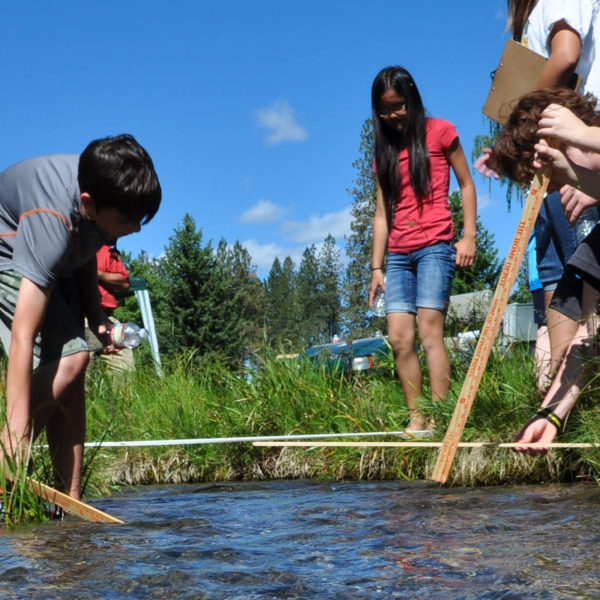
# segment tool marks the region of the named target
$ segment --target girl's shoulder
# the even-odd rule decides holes
[[[443,146],[449,146],[458,136],[456,128],[452,123],[446,120],[437,118],[428,118],[426,124],[427,136],[429,140],[435,139],[440,140]]]
[[[427,117],[426,124],[427,130],[437,131],[448,130],[457,130],[453,123],[444,119],[439,118]]]

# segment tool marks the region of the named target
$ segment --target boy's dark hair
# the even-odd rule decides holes
[[[582,96],[573,91],[566,88],[548,88],[535,90],[524,95],[517,103],[495,144],[493,157],[489,164],[494,170],[523,186],[528,186],[533,178],[535,171],[532,165],[534,154],[534,144],[538,142],[540,137],[537,133],[538,125],[542,113],[547,106],[554,103],[568,108],[587,125],[600,126],[600,114],[595,111],[596,105],[596,98],[589,94]]]
[[[431,189],[430,156],[426,141],[426,114],[420,94],[412,76],[407,70],[399,66],[391,66],[381,70],[374,79],[371,92],[376,167],[378,180],[383,193],[388,221],[391,222],[395,206],[398,198],[401,175],[398,160],[399,152],[404,148],[408,148],[409,158],[409,176],[411,184],[418,198],[421,199],[429,194]],[[398,95],[405,98],[407,107],[407,119],[405,131],[400,134],[389,128],[379,114],[381,97],[390,88],[394,89]]]
[[[162,194],[160,184],[151,159],[147,151],[129,133],[92,141],[79,157],[78,180],[81,193],[88,193],[94,201],[97,210],[104,208],[115,208],[129,220],[145,224],[151,220],[159,208]]]

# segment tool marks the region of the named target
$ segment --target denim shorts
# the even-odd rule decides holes
[[[535,226],[537,262],[539,278],[545,290],[549,291],[554,290],[564,271],[564,267],[577,246],[576,230],[569,223],[564,213],[560,200],[560,195],[557,191],[547,195],[542,204]]]
[[[417,313],[417,308],[425,308],[443,311],[447,309],[452,281],[455,273],[456,249],[452,242],[439,242],[439,243],[408,253],[389,253],[387,262],[385,299],[386,303],[386,313]]]

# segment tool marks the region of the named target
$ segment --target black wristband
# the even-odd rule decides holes
[[[564,421],[548,408],[541,408],[536,412],[536,416],[539,417],[544,418],[554,425],[559,433],[563,431],[564,427]]]

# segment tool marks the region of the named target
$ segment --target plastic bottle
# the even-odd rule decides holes
[[[137,325],[133,323],[128,322],[126,323],[116,323],[110,331],[110,336],[112,344],[116,347],[134,348],[139,346],[143,340],[148,338],[148,332],[145,328],[141,328]]]
[[[598,222],[600,217],[597,207],[593,206],[585,209],[575,225],[576,235],[578,245],[588,235]]]
[[[380,317],[385,317],[385,294],[382,288],[380,286],[376,292],[371,309],[373,316]]]

